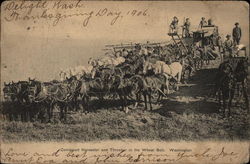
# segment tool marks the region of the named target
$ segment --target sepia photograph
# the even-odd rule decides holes
[[[49,158],[51,163],[118,163],[198,163],[202,161],[208,163],[243,163],[249,160],[250,119],[249,98],[250,91],[249,80],[249,4],[244,1],[94,1],[72,0],[41,0],[37,1],[9,0],[1,3],[1,104],[0,114],[1,136],[1,163],[49,163],[45,159]]]

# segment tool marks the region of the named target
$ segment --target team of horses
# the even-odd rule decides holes
[[[132,108],[137,108],[139,103],[144,102],[146,111],[149,104],[149,109],[152,110],[152,101],[159,103],[163,97],[168,96],[170,88],[178,91],[180,82],[190,77],[193,71],[201,68],[204,63],[204,53],[193,46],[188,47],[188,53],[185,54],[174,45],[161,46],[151,47],[151,49],[146,49],[137,44],[134,49],[128,50],[124,49],[113,53],[112,59],[98,60],[90,59],[90,66],[86,67],[80,67],[73,70],[80,70],[80,72],[72,74],[73,71],[60,71],[60,81],[55,80],[48,82],[43,82],[30,78],[26,81],[12,82],[4,85],[3,92],[8,108],[4,108],[3,113],[9,116],[9,119],[14,120],[19,117],[24,121],[37,120],[38,118],[50,120],[53,118],[54,110],[59,109],[60,119],[66,119],[67,112],[72,111],[78,111],[81,109],[88,112],[92,110],[90,101],[95,98],[100,102],[104,102],[104,99],[119,99],[121,108],[124,112],[129,112],[129,104],[134,103]],[[226,92],[230,92],[233,96],[234,84],[234,80],[240,82],[245,88],[245,75],[243,71],[244,77],[242,80],[242,75],[232,73],[230,62],[228,67],[227,63],[220,65],[218,77],[220,79],[216,86],[215,92],[221,93],[223,100],[228,98]],[[234,69],[238,71],[244,69],[245,63],[238,62]],[[230,107],[232,96],[230,95],[229,105]],[[226,108],[226,103],[224,100],[224,108]],[[188,77],[184,76],[188,71]]]

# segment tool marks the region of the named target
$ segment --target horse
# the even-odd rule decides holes
[[[31,101],[34,105],[35,106],[39,107],[40,110],[36,113],[37,116],[46,113],[48,117],[48,121],[50,121],[52,119],[53,115],[53,110],[56,104],[56,102],[53,96],[53,95],[57,93],[58,89],[58,87],[57,86],[61,83],[56,83],[42,82],[35,80],[29,79],[29,96],[31,100]]]
[[[239,82],[242,86],[243,93],[245,100],[246,109],[247,109],[249,113],[249,104],[247,92],[246,88],[247,72],[247,60],[241,60],[243,59],[238,60],[230,60],[226,61],[219,65],[218,72],[215,77],[216,82],[215,85],[214,94],[218,93],[219,99],[219,104],[221,107],[221,94],[223,99],[223,103],[224,117],[226,114],[226,110],[228,107],[229,112],[228,113],[229,117],[231,114],[231,109],[232,101],[234,97],[236,88],[236,84]]]
[[[113,67],[125,62],[125,58],[122,56],[116,56],[112,57],[108,56],[105,56],[105,57],[97,59],[93,59],[91,58],[89,62],[93,67],[102,67],[106,68],[107,67],[111,67],[109,66]]]
[[[59,73],[60,81],[64,81],[71,78],[73,76],[74,76],[79,80],[80,78],[85,76],[88,75],[92,74],[93,68],[93,66],[91,65],[87,66],[78,66],[73,68],[69,68],[63,71],[62,69]]]
[[[125,77],[121,69],[117,68],[110,69],[108,68],[102,68],[96,72],[96,77],[90,80],[83,80],[82,83],[81,96],[85,105],[88,104],[85,102],[89,101],[90,97],[98,97],[99,101],[102,102],[103,102],[105,96],[107,96],[110,98],[115,98],[118,92],[117,93],[117,89],[120,84],[121,80]]]
[[[80,93],[79,94],[81,87],[81,83],[82,83],[81,79],[78,79],[80,78],[76,76],[72,76],[71,78],[64,81],[64,84],[65,82],[68,86],[70,90],[70,94],[72,95],[72,99],[70,103],[69,104],[73,110],[77,111],[77,110],[79,106],[78,100]],[[85,77],[80,77],[83,78]]]
[[[88,83],[89,85],[88,81],[87,81],[84,79],[82,79],[81,82],[81,86],[79,91],[79,95],[82,101],[82,105],[86,107],[86,111],[89,111],[89,105],[90,95],[89,93],[90,89]]]
[[[122,74],[116,74],[112,76],[111,91],[112,92],[118,95],[121,101],[121,104],[122,108],[125,112],[126,114],[128,111],[128,96],[130,96],[133,89],[133,83],[131,81],[131,76],[127,76],[129,75],[127,73],[124,77]]]
[[[19,81],[15,83],[12,83],[13,90],[15,94],[17,105],[19,106],[21,113],[21,119],[24,121],[29,121],[30,119],[30,110],[32,110],[33,109],[29,107],[32,105],[30,101],[29,96],[28,90],[29,84],[27,81]]]
[[[40,106],[44,106],[47,110],[48,118],[49,122],[53,116],[53,110],[55,106],[56,105],[60,107],[60,119],[66,119],[66,115],[65,115],[69,107],[71,106],[75,107],[75,106],[77,99],[76,99],[79,87],[79,84],[75,77],[71,77],[71,78],[63,82],[59,83],[48,83],[50,82],[45,83],[35,80],[33,80],[29,79],[29,86],[30,84],[29,90],[29,94],[31,101],[35,104]]]
[[[183,81],[188,80],[190,79],[191,75],[195,70],[194,63],[194,61],[192,57],[188,55],[189,56],[187,56],[182,60],[186,61],[182,63],[185,63],[181,66],[183,66],[182,76],[182,79]],[[187,71],[188,72],[188,76],[186,79],[185,77]]]
[[[8,83],[4,82],[3,92],[4,96],[4,98],[6,101],[10,101],[14,102],[16,98],[16,91],[14,87],[13,86],[13,82],[12,84],[10,83],[6,84]]]
[[[110,86],[108,86],[112,77],[113,74],[115,74],[115,68],[113,67],[97,67],[99,68],[95,68],[93,71],[92,79],[99,78],[101,79],[101,84],[102,82],[103,88],[105,88],[107,91],[109,87]]]
[[[145,47],[141,47],[141,49],[139,51],[139,55],[148,55],[149,53],[148,54],[148,49]]]
[[[217,82],[215,91],[218,93],[219,101],[219,106],[221,106],[221,97],[222,95],[223,106],[222,108],[223,112],[223,116],[226,116],[226,111],[227,107],[229,110],[229,114],[230,116],[230,111],[232,96],[234,93],[233,88],[235,84],[235,79],[232,73],[231,72],[225,73],[226,72],[221,72],[217,74]],[[231,69],[229,68],[225,68],[229,66],[227,65],[225,65],[224,69]]]
[[[236,81],[236,83],[240,83],[242,85],[242,89],[243,95],[245,99],[245,102],[246,108],[248,111],[249,113],[249,103],[247,91],[247,84],[248,68],[248,63],[247,59],[243,58],[239,58],[239,59],[233,62],[231,59],[231,63],[237,63],[235,64],[236,66],[232,69],[234,69],[233,73],[235,77]],[[233,89],[234,92],[236,88],[235,88],[236,86],[234,84]],[[232,100],[234,95],[234,93],[232,96]]]
[[[16,95],[16,91],[17,93],[16,87],[14,87],[14,83],[8,83],[8,84],[4,82],[3,92],[4,96],[4,102],[2,104],[2,111],[3,115],[4,115],[8,116],[9,120],[14,120],[20,115],[21,117],[21,113],[22,111],[19,106],[21,105],[16,101],[18,101]]]
[[[203,50],[200,48],[196,46],[194,46],[191,48],[191,52],[194,63],[194,66],[195,70],[201,69],[203,66],[203,57],[202,59]]]
[[[63,83],[58,84],[57,87],[57,91],[52,97],[60,109],[60,119],[62,119],[66,120],[66,114],[70,108],[74,110],[77,110],[78,104],[78,98],[81,87],[81,82],[74,76],[72,76],[72,77]]]
[[[146,74],[149,70],[153,70],[155,74],[161,74],[165,76],[167,80],[166,79],[166,83],[167,93],[169,93],[169,78],[172,78],[176,80],[177,82],[177,88],[175,89],[179,90],[179,86],[178,85],[180,82],[182,74],[182,70],[183,68],[181,63],[179,62],[174,62],[169,65],[162,61],[156,61],[156,63],[151,63],[145,60],[145,62],[143,64],[143,74]]]
[[[135,76],[131,77],[130,81],[131,81],[133,85],[132,85],[133,87],[131,92],[131,96],[132,95],[136,97],[134,107],[135,108],[137,107],[141,100],[141,97],[143,93],[145,86],[144,88],[145,84],[143,78],[141,75],[133,75]]]
[[[59,73],[60,81],[63,81],[70,78],[72,75],[72,68],[66,68],[68,69],[64,70],[61,69]]]
[[[159,74],[159,75],[144,76],[138,75],[133,76],[130,80],[133,83],[131,92],[136,96],[136,102],[134,106],[135,109],[140,101],[141,96],[143,95],[144,98],[145,108],[147,111],[147,105],[149,102],[150,110],[152,110],[152,99],[154,94],[158,94],[158,97],[156,102],[159,102],[163,96],[167,96],[164,93],[165,84],[167,79],[166,78],[164,75]]]
[[[31,114],[32,108],[32,104],[30,99],[28,89],[29,91],[29,83],[26,81],[19,81],[15,83],[12,81],[13,82],[8,84],[4,83],[3,93],[4,91],[4,97],[10,104],[9,104],[15,111],[10,111],[6,112],[9,113],[10,119],[14,118],[14,117],[20,115],[22,121],[30,121],[31,117],[30,112]],[[11,116],[15,116],[13,117]]]
[[[115,74],[118,75],[116,74],[123,76],[121,77],[127,76],[125,77],[130,77],[136,74],[139,74],[142,70],[142,62],[143,64],[142,60],[138,59],[139,60],[136,60],[130,63],[124,63],[115,67],[114,70],[114,74]]]

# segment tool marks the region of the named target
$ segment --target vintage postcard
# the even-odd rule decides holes
[[[72,0],[41,0],[37,1],[9,0],[1,3],[1,105],[0,116],[1,134],[0,163],[96,163],[148,163],[173,163],[221,163],[240,164],[249,162],[250,117],[249,100],[250,87],[249,82],[249,3],[242,1],[94,1]]]

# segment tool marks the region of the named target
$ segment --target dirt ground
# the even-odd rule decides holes
[[[2,139],[6,142],[35,141],[91,141],[95,140],[124,139],[149,140],[180,141],[179,140],[193,141],[210,140],[250,140],[249,120],[249,116],[245,110],[244,101],[235,99],[233,103],[231,118],[224,118],[219,110],[218,102],[209,96],[213,89],[214,77],[218,65],[218,61],[212,61],[210,65],[201,70],[197,71],[188,82],[188,85],[180,87],[180,90],[171,94],[162,101],[160,105],[153,104],[153,111],[146,111],[142,110],[143,104],[136,109],[132,109],[127,113],[117,108],[117,103],[109,102],[105,102],[106,105],[92,112],[86,113],[76,113],[69,115],[65,123],[58,122],[54,123],[42,123],[36,122],[30,123],[1,121],[2,133]]]

